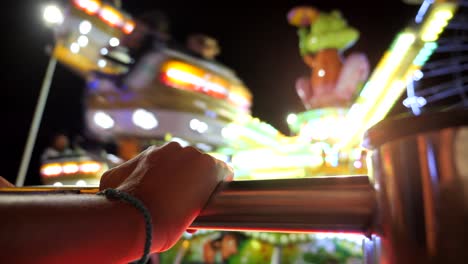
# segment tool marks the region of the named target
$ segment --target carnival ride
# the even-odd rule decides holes
[[[301,113],[291,113],[286,120],[294,136],[286,136],[270,125],[249,115],[252,95],[235,73],[225,66],[183,49],[164,45],[157,49],[145,50],[142,60],[135,61],[125,43],[131,43],[141,24],[136,19],[109,4],[94,0],[72,0],[63,23],[54,27],[57,39],[53,56],[88,80],[88,91],[86,98],[86,121],[88,130],[99,140],[114,140],[118,143],[120,156],[127,160],[150,144],[175,140],[188,145],[193,145],[231,164],[235,170],[236,180],[271,179],[360,174],[367,174],[366,152],[360,145],[364,131],[384,118],[404,91],[408,80],[413,78],[438,46],[437,39],[456,11],[457,3],[450,1],[435,1],[418,14],[415,21],[399,33],[367,80],[368,66],[364,54],[352,54],[343,59],[340,54],[357,40],[359,33],[347,24],[339,12],[326,13],[307,7],[293,9],[288,17],[290,23],[298,28],[300,51],[305,63],[311,67],[311,77],[298,79],[296,89],[307,110]],[[290,260],[297,257],[297,250],[287,246],[295,243],[315,241],[317,237],[303,234],[285,234],[246,232],[239,235],[232,233],[202,232],[195,236],[186,236],[173,250],[162,257],[168,263],[202,254],[199,258],[216,257],[225,246],[229,256],[236,255],[230,263],[243,263],[250,253],[250,263],[261,263],[280,258],[279,248],[290,248],[293,253],[283,255]],[[55,167],[58,173],[54,179],[59,182],[74,174],[61,173],[69,169],[64,163]],[[236,246],[241,236],[249,239],[242,251]],[[351,246],[344,254],[360,257]],[[189,249],[198,238],[198,246],[208,248]],[[253,254],[264,260],[254,259]],[[355,77],[349,83],[350,75]]]

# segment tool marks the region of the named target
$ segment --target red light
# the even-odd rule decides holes
[[[100,7],[100,2],[93,0],[74,0],[75,5],[80,9],[84,10],[86,13],[91,14],[96,14]]]
[[[172,87],[182,89],[195,91],[203,93],[215,98],[224,99],[227,97],[228,90],[224,86],[203,79],[189,72],[174,68],[169,68],[168,70],[163,72],[160,77],[160,80],[165,84]]]
[[[122,19],[119,13],[111,8],[111,7],[106,6],[102,8],[99,13],[99,17],[109,25],[114,27],[122,24]]]
[[[127,21],[122,28],[122,30],[125,34],[129,34],[134,31],[135,26],[134,22],[130,21]]]

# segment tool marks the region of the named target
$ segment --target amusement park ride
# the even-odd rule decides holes
[[[235,72],[213,60],[209,38],[202,35],[198,51],[177,45],[147,25],[108,3],[97,0],[71,0],[62,20],[54,25],[56,43],[52,56],[84,78],[87,84],[85,117],[87,130],[94,139],[102,142],[113,141],[118,147],[117,156],[126,161],[150,145],[174,141],[194,146],[230,164],[235,170],[235,182],[223,184],[192,227],[201,229],[240,231],[236,232],[201,231],[197,234],[184,236],[177,246],[158,257],[161,263],[230,263],[356,263],[363,259],[368,263],[436,263],[430,261],[451,260],[455,256],[466,256],[462,249],[457,251],[465,238],[458,238],[444,215],[433,206],[444,205],[451,192],[466,187],[466,160],[440,161],[437,169],[426,164],[428,159],[440,158],[439,154],[461,153],[454,142],[467,142],[466,130],[457,127],[468,125],[466,112],[419,117],[382,121],[407,87],[408,80],[413,80],[438,45],[438,37],[455,14],[458,4],[454,1],[424,1],[415,20],[398,34],[375,68],[371,71],[365,53],[343,54],[359,39],[359,32],[348,24],[339,11],[325,12],[306,6],[294,8],[288,14],[288,22],[298,30],[300,53],[306,65],[310,67],[310,76],[299,78],[296,83],[296,90],[307,111],[289,114],[287,122],[293,135],[286,136],[270,125],[249,114],[253,96]],[[105,158],[84,154],[45,161],[41,168],[41,179],[45,185],[84,185],[91,188],[97,184],[102,171],[112,165]],[[364,249],[355,243],[333,240],[330,245],[320,244],[320,235],[307,234],[316,231],[358,233],[366,235]],[[460,209],[468,210],[467,198],[457,197]],[[442,239],[449,239],[453,249],[441,247]],[[412,104],[421,103],[417,98],[412,98]],[[435,182],[434,175],[439,173],[439,182]],[[447,164],[455,166],[458,170],[450,169]],[[448,181],[449,175],[457,181]]]

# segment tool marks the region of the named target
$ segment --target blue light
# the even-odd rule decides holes
[[[420,23],[421,23],[430,6],[433,2],[435,0],[425,0],[421,5],[415,18],[415,22],[419,24]]]
[[[94,79],[90,81],[87,84],[88,88],[93,91],[97,90],[99,86],[99,81],[98,79]]]

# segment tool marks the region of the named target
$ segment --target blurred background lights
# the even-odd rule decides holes
[[[109,115],[103,112],[96,112],[94,115],[93,120],[95,124],[104,129],[109,129],[113,127],[115,122],[114,121]]]
[[[189,125],[191,129],[200,133],[205,133],[208,129],[208,125],[204,122],[197,119],[191,119]]]
[[[143,109],[138,109],[136,110],[135,110],[132,116],[132,120],[135,125],[146,130],[149,130],[157,127],[158,125],[158,121],[154,115],[150,112]]]
[[[87,20],[83,20],[79,25],[79,32],[84,35],[89,33],[90,32],[92,28],[92,24]]]
[[[77,42],[80,45],[78,46],[85,47],[87,46],[89,41],[87,37],[83,35],[82,35],[78,37]]]
[[[97,63],[100,68],[104,68],[107,64],[106,60],[103,59],[99,59]]]
[[[78,43],[74,42],[70,45],[70,51],[75,54],[79,52],[80,50],[80,45]]]
[[[103,55],[107,55],[108,53],[108,49],[107,48],[103,48],[100,50],[100,54]]]
[[[292,113],[288,115],[286,120],[288,124],[291,124],[289,125],[296,123],[297,119],[297,115],[293,113]]]
[[[109,45],[112,47],[117,47],[120,43],[119,39],[114,37],[112,37],[109,41]]]
[[[63,14],[61,10],[58,6],[54,5],[49,5],[45,7],[43,13],[43,19],[49,24],[60,24],[63,22],[64,18]]]

